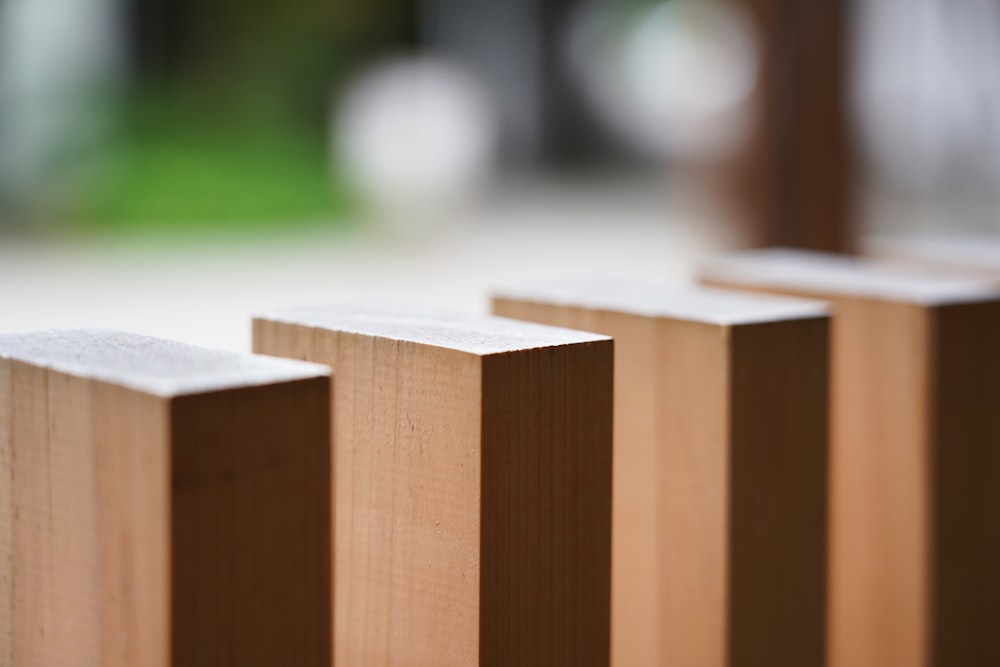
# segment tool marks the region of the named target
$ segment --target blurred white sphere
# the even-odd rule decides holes
[[[413,57],[384,63],[363,74],[345,94],[335,121],[333,139],[335,158],[349,181],[369,204],[380,210],[415,217],[440,211],[461,202],[476,192],[492,172],[495,160],[496,119],[488,94],[472,75],[453,64],[437,59]]]
[[[573,23],[569,38],[569,64],[589,101],[611,129],[636,150],[651,157],[703,160],[719,159],[731,153],[748,130],[747,105],[759,76],[759,49],[750,19],[738,5],[717,0],[673,0],[656,4],[623,20],[619,6],[595,2],[584,6]]]

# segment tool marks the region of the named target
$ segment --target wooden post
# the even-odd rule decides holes
[[[337,394],[333,404],[335,493],[335,661],[338,667],[412,665],[443,667],[542,665],[554,667],[606,667],[609,659],[612,343],[608,337],[487,317],[462,316],[377,304],[356,304],[321,308],[289,309],[258,316],[254,322],[254,350],[330,363],[337,375]]]
[[[1000,599],[1000,485],[995,481],[1000,459],[1000,293],[977,281],[887,271],[858,261],[815,253],[773,250],[719,258],[706,264],[701,276],[709,284],[830,299],[834,306],[832,388],[830,664],[834,667],[941,667],[1000,664],[1000,637],[995,628]]]
[[[612,664],[616,667],[675,665],[797,667],[824,664],[828,332],[829,318],[824,304],[804,300],[750,296],[697,288],[678,289],[604,280],[558,282],[500,290],[493,299],[493,312],[522,319],[581,328],[614,336],[616,347],[612,610]]]
[[[751,139],[731,166],[735,217],[744,229],[743,239],[751,246],[780,244],[816,250],[849,252],[855,249],[853,152],[849,119],[851,20],[855,0],[739,0],[749,11],[758,30],[762,55],[760,82],[756,90]]]
[[[315,365],[205,350],[167,341],[107,330],[82,329],[0,335],[0,664],[154,667],[204,665],[330,665],[329,550],[329,370]]]

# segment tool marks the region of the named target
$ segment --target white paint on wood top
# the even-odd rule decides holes
[[[927,305],[974,302],[1000,299],[1000,291],[985,280],[965,277],[932,275],[928,272],[889,267],[844,256],[800,250],[775,248],[718,256],[703,263],[700,274],[703,279],[725,283],[823,294],[833,297],[842,296]]]
[[[109,329],[81,328],[4,334],[0,334],[0,358],[16,360],[62,373],[96,380],[166,397],[327,376],[331,371],[322,365],[272,357],[214,350],[163,339]]]
[[[593,277],[543,281],[497,288],[494,292],[495,297],[515,300],[626,313],[643,316],[700,322],[719,325],[735,325],[820,317],[829,315],[829,307],[825,302],[807,299],[756,294],[696,286],[673,286],[639,281]]]
[[[373,301],[366,301],[322,306],[288,308],[258,313],[255,318],[304,326],[441,347],[483,356],[521,350],[609,340],[608,336],[492,316],[465,314]]]

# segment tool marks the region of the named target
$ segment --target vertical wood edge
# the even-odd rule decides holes
[[[729,570],[729,663],[730,667],[821,665],[825,664],[828,443],[829,317],[732,326],[729,330],[730,342]]]
[[[610,659],[611,450],[612,424],[613,341],[604,341],[519,351],[483,357],[483,422],[481,572],[482,605],[480,667],[500,667],[511,664],[606,667]]]
[[[288,661],[305,666],[329,667],[332,662],[330,579],[331,544],[329,378],[319,377],[172,398],[169,417],[171,630],[170,643],[174,664],[190,665],[239,664],[260,666]]]
[[[1000,605],[1000,484],[997,477],[1000,461],[1000,302],[988,302],[939,306],[928,310],[927,322],[931,352],[929,410],[931,437],[929,447],[929,567],[928,664],[932,666],[1000,664],[1000,640],[995,627]]]
[[[13,525],[14,521],[12,439],[13,389],[11,361],[0,357],[0,664],[13,665],[14,604],[13,595],[13,566],[14,560]]]

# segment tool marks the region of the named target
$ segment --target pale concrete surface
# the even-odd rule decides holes
[[[693,276],[696,262],[719,243],[719,223],[697,195],[670,193],[659,176],[583,183],[509,186],[448,223],[403,233],[375,225],[347,230],[299,232],[266,240],[191,238],[181,241],[122,239],[33,240],[0,238],[0,331],[20,331],[39,328],[96,326],[116,328],[232,350],[250,349],[250,313],[275,307],[320,304],[358,298],[376,298],[467,312],[487,312],[491,286],[536,278],[603,275],[678,284]]]

